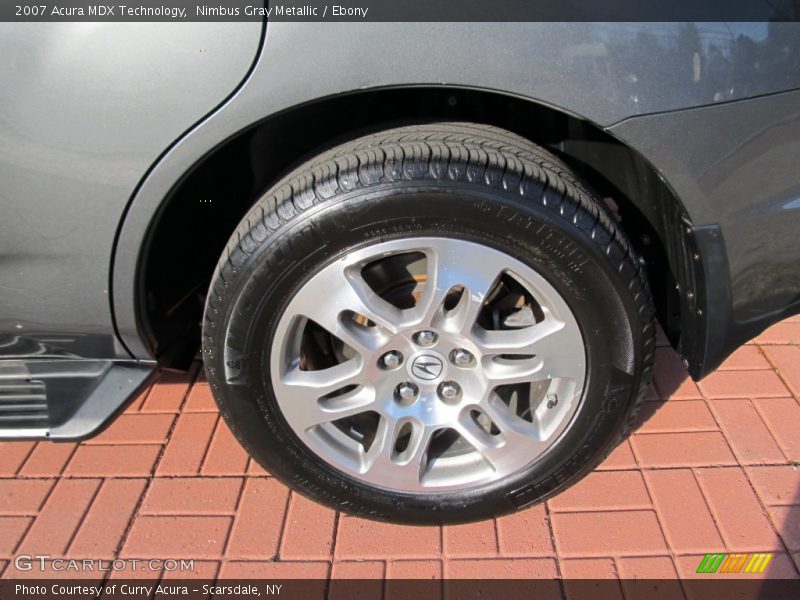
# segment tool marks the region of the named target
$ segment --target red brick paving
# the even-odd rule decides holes
[[[76,444],[68,443],[57,443],[39,442],[24,462],[24,466],[18,471],[18,475],[25,477],[57,477],[61,472],[76,450]]]
[[[619,575],[623,578],[622,585],[626,599],[635,600],[640,598],[649,600],[653,598],[679,598],[683,597],[680,581],[659,581],[663,579],[677,579],[678,575],[671,557],[666,556],[636,557],[620,558],[619,563]]]
[[[727,548],[736,551],[761,551],[782,550],[781,540],[771,526],[743,469],[739,467],[730,468],[706,468],[697,470],[698,479]]]
[[[132,514],[147,484],[146,479],[106,479],[101,486],[87,514],[77,531],[68,549],[68,556],[79,558],[88,556],[102,558],[115,558],[116,550],[124,538]]]
[[[651,502],[640,471],[600,471],[589,474],[582,482],[581,486],[574,486],[550,500],[550,511],[582,511],[646,509],[651,507]]]
[[[770,328],[755,339],[755,343],[764,346],[775,344],[785,345],[787,344],[796,345],[800,345],[800,321],[796,317],[792,317]]]
[[[800,463],[800,439],[798,423],[800,419],[800,404],[797,397],[792,398],[783,398],[758,400],[754,401],[755,405],[774,438],[783,451],[789,461],[795,464]]]
[[[719,370],[742,370],[771,369],[772,367],[760,347],[753,345],[745,345],[738,349],[729,357],[724,362],[719,368]]]
[[[244,475],[247,471],[249,457],[246,452],[236,441],[220,416],[200,470],[203,475]]]
[[[62,473],[68,477],[84,477],[88,476],[99,477],[146,477],[151,475],[163,447],[162,445],[124,445],[95,446],[84,444],[78,448]]]
[[[217,422],[217,415],[212,413],[184,413],[179,418],[171,434],[170,442],[165,448],[157,469],[157,474],[163,476],[186,475],[194,475],[198,474],[209,446],[209,441]]]
[[[555,555],[548,515],[544,503],[522,511],[496,519],[497,535],[500,555],[508,557],[526,557],[551,556]]]
[[[625,440],[621,442],[597,468],[598,471],[607,470],[628,470],[637,469],[638,465],[632,451],[630,440]]]
[[[39,511],[53,486],[53,480],[24,480],[2,479],[0,483],[0,514],[7,515],[36,515]]]
[[[711,404],[718,421],[728,440],[734,453],[741,464],[771,464],[783,462],[784,455],[767,427],[761,419],[752,402],[748,399],[714,400]]]
[[[457,558],[483,558],[497,556],[498,550],[496,523],[490,519],[478,522],[453,526],[444,526],[443,531],[443,548],[445,556]]]
[[[287,489],[276,481],[266,478],[252,478],[247,480],[239,505],[227,552],[233,556],[247,558],[273,559],[277,554],[281,533],[284,528],[286,501],[289,493]]]
[[[563,559],[559,561],[563,578],[576,579],[600,579],[613,578],[617,577],[617,572],[615,561],[611,558],[582,558],[578,559]]]
[[[141,514],[198,515],[231,515],[235,513],[242,485],[242,480],[235,478],[160,478],[152,482],[140,510]]]
[[[556,546],[559,556],[569,557],[635,555],[648,555],[664,553],[667,549],[665,538],[654,510],[612,510],[610,511],[590,511],[574,513],[557,513],[552,516],[552,524]]]
[[[278,517],[277,526],[283,525],[283,534],[281,539],[280,554],[281,559],[288,560],[301,560],[310,557],[324,560],[329,559],[332,553],[336,523],[336,516],[335,512],[308,499],[296,493],[291,493],[285,520],[282,520],[283,513],[276,511]]]
[[[782,532],[781,536],[787,548],[793,552],[800,552],[800,521],[797,516],[792,507],[780,506],[782,507],[770,507],[769,513],[775,527]]]
[[[335,550],[335,557],[344,559],[381,558],[414,558],[437,557],[442,555],[442,536],[440,528],[430,527],[415,527],[376,522],[356,517],[342,515],[339,520]]]
[[[663,469],[646,471],[645,476],[648,487],[659,516],[659,522],[672,549],[677,553],[692,552],[723,552],[725,547],[707,502],[692,470],[688,469]]]
[[[764,353],[774,367],[776,371],[795,395],[800,394],[800,357],[800,347],[788,345],[781,345],[779,346],[764,346]]]
[[[385,577],[385,563],[382,561],[338,561],[333,565],[332,576],[335,579],[381,579]]]
[[[473,579],[479,576],[482,579],[510,579],[553,578],[557,576],[557,567],[555,559],[548,558],[538,559],[483,559],[474,560],[454,560],[445,562],[445,576],[449,578],[464,579]]]
[[[716,431],[718,428],[713,416],[705,402],[701,400],[686,400],[679,402],[646,402],[641,412],[641,423],[638,429],[639,433],[657,433],[711,431]]]
[[[705,378],[699,383],[699,387],[708,398],[757,398],[786,396],[788,391],[785,385],[777,373],[771,370],[744,370],[740,371],[716,371]]]
[[[436,579],[442,577],[442,566],[440,561],[436,560],[410,560],[406,561],[389,561],[387,564],[387,578],[402,579]]]
[[[82,523],[93,500],[100,486],[101,481],[96,479],[60,479],[17,549],[18,553],[35,554],[48,554],[52,556],[64,556],[75,532]]]
[[[797,491],[798,465],[781,465],[779,466],[758,466],[747,469],[748,476],[758,494],[766,506],[787,505],[797,504]]]
[[[122,547],[121,556],[146,558],[152,555],[176,558],[192,558],[205,559],[218,558],[222,556],[231,526],[232,517],[204,516],[157,516],[139,515],[135,521],[129,534]]]
[[[633,434],[631,442],[640,465],[644,467],[664,468],[677,467],[700,467],[708,464],[717,465],[736,465],[736,460],[723,434],[716,432],[697,432],[685,433],[681,432],[648,434]]]
[[[0,518],[0,530],[4,534],[0,539],[0,557],[10,557],[33,521],[33,517],[14,517],[4,516]]]
[[[704,552],[769,551],[776,553],[764,576],[799,578],[800,559],[800,318],[778,324],[730,357],[719,370],[698,385],[690,380],[680,360],[661,338],[653,384],[633,438],[622,443],[592,475],[549,501],[516,514],[469,525],[422,528],[390,525],[338,514],[288,490],[246,456],[218,415],[199,364],[186,374],[163,372],[102,435],[81,444],[0,442],[0,569],[5,577],[21,576],[8,559],[22,552],[74,558],[193,558],[196,577],[339,578],[541,577],[626,578],[621,587],[599,588],[598,598],[633,598],[650,592],[640,580],[692,577]],[[112,575],[143,576],[138,571]],[[165,579],[181,573],[163,571]],[[391,584],[382,589],[392,598]]]

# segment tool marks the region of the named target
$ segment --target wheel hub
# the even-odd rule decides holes
[[[425,351],[414,356],[408,364],[408,373],[411,378],[423,384],[441,380],[446,373],[447,369],[445,358],[438,353],[431,351]]]

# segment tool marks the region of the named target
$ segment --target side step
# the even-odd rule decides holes
[[[98,431],[144,386],[155,371],[153,367],[139,363],[73,359],[43,359],[0,360],[0,439],[34,439],[77,440],[89,437]]]
[[[44,383],[40,381],[30,381],[12,380],[8,382],[3,381],[2,369],[0,371],[0,430],[8,428],[38,429],[49,426],[46,390]]]

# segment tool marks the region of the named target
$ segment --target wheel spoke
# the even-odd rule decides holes
[[[423,324],[436,327],[454,333],[467,333],[475,323],[484,301],[503,269],[502,265],[492,261],[465,263],[465,257],[451,248],[438,248],[427,252],[427,279],[423,295],[415,310],[418,321]],[[443,307],[445,299],[455,288],[464,288],[456,306],[445,314]]]
[[[483,366],[485,375],[490,385],[489,390],[494,387],[501,385],[509,385],[529,382],[539,378],[547,378],[547,376],[542,374],[544,361],[538,357],[527,358],[519,360],[488,357],[490,358],[484,359]]]
[[[296,402],[287,415],[296,426],[305,430],[313,426],[334,421],[361,414],[376,407],[375,391],[369,387],[359,387],[343,395],[326,401],[318,401]]]
[[[579,340],[575,341],[575,332],[567,330],[559,330],[559,331],[540,340],[534,345],[536,357],[542,360],[542,367],[537,373],[537,379],[548,379],[567,378],[576,381],[582,380],[585,374],[585,350]]]
[[[504,462],[519,454],[535,457],[542,449],[544,445],[540,438],[538,427],[514,415],[498,400],[489,399],[481,404],[481,409],[499,430],[499,443],[493,446],[489,446],[477,450],[492,464],[495,469],[501,468]]]
[[[312,426],[359,414],[370,409],[375,404],[375,393],[373,387],[359,385],[362,377],[362,368],[359,359],[353,359],[330,368],[316,371],[303,371],[298,368],[292,368],[282,379],[278,385],[283,390],[293,399],[283,407],[284,413],[293,426],[305,430]],[[350,391],[345,388],[356,386]],[[338,395],[333,394],[346,390]],[[329,399],[325,397],[335,395]]]
[[[302,288],[292,301],[289,310],[313,320],[356,351],[363,354],[372,352],[384,342],[387,336],[397,332],[397,325],[401,320],[401,311],[387,302],[375,293],[357,272],[338,267],[320,274],[319,286]],[[363,317],[373,322],[376,327],[367,327],[357,324],[353,317]]]
[[[456,426],[456,431],[473,447],[495,472],[501,472],[507,468],[508,463],[512,461],[515,454],[526,454],[532,457],[536,455],[539,445],[535,438],[526,437],[512,431],[510,435],[503,433],[492,437],[480,427],[473,423],[463,423]]]
[[[495,385],[564,377],[577,380],[583,376],[584,368],[583,348],[574,330],[566,327],[564,323],[554,318],[545,309],[545,319],[541,322],[529,327],[511,330],[494,330],[476,329],[473,333],[473,337],[484,355],[484,366],[488,379]]]
[[[496,436],[492,436],[470,418],[469,420],[465,418],[454,426],[457,433],[464,439],[495,468],[495,451],[502,446],[502,440]]]
[[[532,408],[532,419],[539,432],[540,439],[545,440],[549,439],[557,429],[566,414],[577,400],[576,394],[577,387],[573,378],[560,378],[551,381],[546,393],[537,406]]]
[[[540,355],[546,339],[549,343],[548,347],[552,344],[558,344],[564,340],[558,340],[558,333],[564,330],[564,323],[548,315],[543,321],[534,325],[519,329],[497,330],[490,330],[479,328],[473,329],[473,338],[484,355]]]
[[[368,451],[364,453],[362,463],[364,472],[371,472],[380,471],[398,482],[418,486],[425,468],[427,459],[427,451],[433,430],[415,421],[402,421],[383,415],[377,430],[374,441]],[[410,434],[406,447],[400,452],[396,451],[399,434],[406,432],[406,427],[410,427]]]
[[[281,378],[280,383],[293,397],[302,400],[316,400],[350,385],[359,384],[363,369],[360,359],[352,359],[345,362],[326,369],[311,371],[303,371],[297,367],[293,368]]]

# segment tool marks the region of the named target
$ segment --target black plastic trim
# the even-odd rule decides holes
[[[722,230],[718,225],[705,225],[698,227],[687,226],[683,236],[684,255],[691,261],[693,274],[693,289],[679,290],[681,294],[681,331],[678,351],[684,359],[693,378],[700,379],[718,367],[727,356],[740,345],[731,341],[733,328],[730,273]]]
[[[127,402],[149,383],[156,371],[153,366],[133,362],[63,359],[30,359],[28,360],[0,361],[0,367],[6,366],[7,375],[0,385],[37,384],[47,405],[46,420],[34,425],[22,422],[17,426],[0,427],[0,439],[47,439],[59,441],[73,441],[85,439],[96,434],[105,426],[123,409]]]

